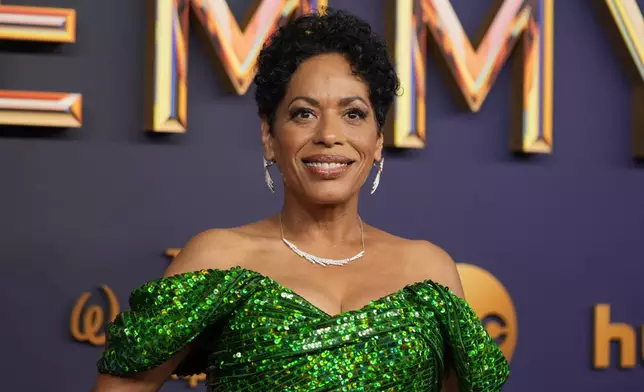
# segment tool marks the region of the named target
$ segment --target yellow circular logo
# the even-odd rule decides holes
[[[516,312],[510,296],[504,286],[489,272],[475,265],[458,263],[458,269],[464,290],[465,298],[475,311],[490,335],[499,345],[506,358],[510,361],[515,350],[518,333]]]

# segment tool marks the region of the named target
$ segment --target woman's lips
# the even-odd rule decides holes
[[[337,178],[344,174],[351,166],[352,162],[343,163],[337,162],[323,162],[316,161],[312,162],[304,162],[305,168],[312,174],[320,177],[323,179],[328,180]]]

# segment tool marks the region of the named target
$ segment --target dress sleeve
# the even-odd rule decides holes
[[[435,283],[430,283],[415,289],[424,304],[429,305],[441,327],[451,359],[459,381],[460,392],[494,392],[501,391],[509,376],[509,365],[504,355],[496,343],[487,332],[475,312],[465,300],[457,296],[446,287]]]
[[[251,278],[245,270],[233,268],[228,270],[203,270],[174,275],[149,282],[133,291],[129,299],[130,311],[120,313],[107,328],[107,339],[104,352],[97,364],[99,373],[123,376],[134,374],[154,368],[169,360],[172,356],[197,338],[207,327],[211,326],[245,300],[251,292],[246,285]],[[192,351],[179,365],[174,373],[180,375],[191,375],[203,372],[207,366],[207,356],[197,350]]]

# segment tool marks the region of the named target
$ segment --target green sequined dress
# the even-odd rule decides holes
[[[257,272],[239,266],[225,270],[213,269],[185,273],[151,281],[133,291],[129,300],[131,310],[120,314],[108,327],[106,348],[97,365],[100,373],[125,376],[148,370],[163,363],[189,343],[194,342],[194,349],[175,371],[179,376],[207,372],[208,391],[282,392],[287,391],[364,391],[439,392],[446,367],[455,369],[462,392],[500,391],[509,374],[508,365],[501,351],[485,330],[472,309],[445,287],[428,280],[411,284],[396,292],[376,300],[360,309],[331,315],[319,309],[288,288]]]

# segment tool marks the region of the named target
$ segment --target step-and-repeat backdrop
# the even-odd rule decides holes
[[[102,351],[105,324],[126,306],[130,290],[158,276],[189,237],[207,228],[236,226],[276,212],[281,200],[264,189],[259,124],[252,96],[253,61],[268,34],[293,15],[326,5],[349,10],[370,22],[376,31],[386,34],[404,89],[389,117],[386,131],[387,165],[378,193],[362,197],[361,214],[371,223],[397,235],[431,240],[447,250],[458,263],[468,298],[511,363],[512,374],[505,390],[520,392],[565,391],[640,391],[644,389],[644,314],[642,310],[644,234],[644,24],[641,1],[629,0],[477,0],[238,0],[3,0],[0,5],[0,252],[2,261],[2,343],[6,366],[0,389],[10,391],[88,391],[96,376],[95,363]],[[169,381],[163,391],[203,390],[203,374]]]

